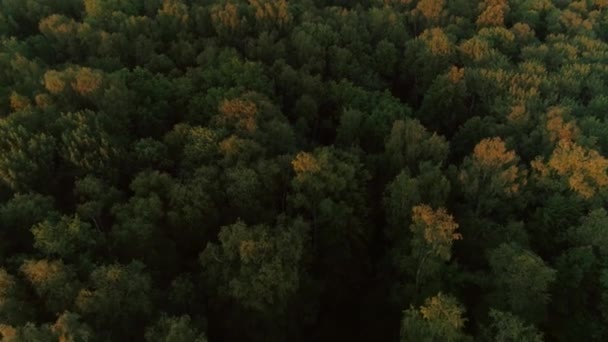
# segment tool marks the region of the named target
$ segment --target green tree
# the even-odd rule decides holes
[[[220,245],[209,244],[201,256],[201,262],[208,271],[208,281],[214,284],[219,294],[232,299],[239,305],[269,314],[278,314],[284,311],[293,296],[298,292],[303,263],[308,227],[304,222],[298,220],[291,223],[281,223],[275,227],[263,226],[257,226],[249,227],[240,221],[232,225],[223,227],[219,233]]]
[[[17,193],[9,200],[0,206],[0,227],[3,227],[0,231],[0,244],[2,253],[6,257],[16,252],[26,252],[32,249],[33,241],[30,230],[32,226],[41,222],[51,217],[58,215],[54,207],[54,199],[49,196],[45,196],[34,193],[23,194]]]
[[[77,310],[87,322],[93,322],[93,327],[98,331],[109,338],[139,338],[143,333],[143,324],[153,308],[151,299],[152,293],[152,284],[143,264],[137,260],[125,265],[118,264],[102,265],[92,271],[85,288],[79,291],[76,301]]]
[[[509,311],[531,322],[542,322],[546,313],[545,309],[550,300],[549,287],[556,279],[556,271],[545,264],[543,260],[532,252],[513,244],[504,243],[497,248],[489,252],[488,259],[492,272],[493,290],[490,294],[490,301],[496,304],[496,308]]]
[[[91,224],[81,221],[78,215],[72,216],[65,216],[55,219],[48,219],[32,227],[31,231],[34,237],[34,247],[46,255],[52,257],[59,257],[70,262],[83,261],[83,256],[94,257],[96,246],[102,243],[103,238],[99,231],[94,228]]]
[[[510,341],[535,342],[542,342],[544,341],[542,332],[538,331],[534,326],[525,324],[520,318],[510,313],[491,309],[489,315],[492,320],[490,324],[485,329],[482,335],[485,341],[505,342]]]
[[[40,190],[44,189],[43,184],[49,179],[53,179],[50,175],[54,168],[55,162],[55,152],[56,140],[51,136],[44,133],[39,133],[33,132],[21,125],[13,125],[9,119],[0,119],[0,180],[15,191],[23,191]]]
[[[34,313],[33,307],[26,300],[27,296],[22,284],[12,275],[7,272],[4,268],[0,268],[0,319],[4,324],[13,325],[17,325],[24,324],[30,320],[31,320]]]
[[[405,120],[398,120],[393,123],[392,129],[389,137],[387,138],[385,147],[387,156],[391,164],[393,170],[398,171],[404,168],[408,168],[412,172],[416,172],[421,162],[426,161],[430,161],[437,165],[441,165],[446,158],[449,150],[449,145],[445,138],[437,134],[428,132],[416,119],[407,119]]]

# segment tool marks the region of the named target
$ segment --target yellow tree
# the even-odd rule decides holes
[[[291,21],[291,17],[289,13],[289,6],[287,0],[249,0],[250,5],[252,6],[255,12],[255,17],[258,22],[273,24],[281,27],[287,24]]]
[[[540,155],[531,164],[536,173],[536,178],[541,185],[550,186],[556,177],[559,185],[559,180],[563,180],[568,184],[568,188],[586,200],[593,197],[608,185],[608,160],[596,150],[579,145],[575,140],[580,133],[575,121],[566,121],[567,109],[559,107],[551,107],[547,115],[546,128],[549,142],[557,144],[546,162]]]
[[[480,5],[481,13],[478,18],[476,22],[478,26],[504,26],[504,22],[505,16],[509,10],[508,0],[485,0]]]
[[[507,150],[504,140],[498,137],[484,139],[475,146],[473,154],[465,158],[459,177],[462,185],[462,190],[467,200],[474,204],[476,216],[489,211],[500,205],[501,200],[512,197],[519,192],[521,187],[525,184],[525,171],[519,169],[517,165],[519,159],[513,150]]]
[[[566,180],[570,189],[585,199],[591,198],[608,185],[608,160],[595,150],[586,148],[572,142],[565,140],[560,140],[556,148],[553,152],[548,161],[544,162],[542,158],[538,157],[532,164],[533,169],[537,171],[542,180],[552,176],[557,176]]]
[[[426,299],[424,305],[417,310],[412,307],[404,312],[404,316],[401,325],[401,342],[434,341],[444,341],[448,342],[465,340],[465,336],[462,331],[467,319],[463,317],[465,312],[463,307],[453,296],[445,295],[440,292],[435,296]]]
[[[423,273],[435,273],[432,269],[438,267],[438,263],[450,260],[452,244],[456,240],[462,239],[462,235],[456,232],[458,225],[454,220],[453,216],[449,214],[443,207],[436,210],[427,205],[419,205],[412,208],[412,223],[409,228],[413,233],[413,237],[411,242],[412,248],[412,255],[418,264],[416,269],[415,282],[416,290],[418,291]]]
[[[438,23],[440,19],[444,16],[445,0],[420,0],[417,4],[414,12],[421,14],[429,25],[429,26],[433,26]]]

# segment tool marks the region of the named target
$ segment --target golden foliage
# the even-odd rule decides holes
[[[88,95],[94,92],[100,88],[102,83],[102,74],[89,68],[84,67],[79,69],[76,73],[75,78],[71,85],[74,90],[81,95],[84,96]]]
[[[464,55],[474,60],[474,61],[478,61],[485,57],[489,55],[491,51],[491,47],[487,41],[479,38],[475,37],[470,39],[466,40],[460,44],[459,49]]]
[[[10,106],[13,111],[19,111],[24,110],[30,107],[31,105],[29,98],[28,98],[17,93],[13,91],[10,96]]]
[[[54,14],[42,19],[39,23],[39,28],[40,32],[44,34],[49,36],[53,36],[56,38],[64,39],[68,38],[75,33],[76,29],[76,23],[72,20],[64,16],[58,14]]]
[[[452,43],[448,37],[441,28],[432,28],[426,30],[422,32],[419,38],[425,43],[431,52],[435,55],[449,55],[452,51]]]
[[[40,260],[36,261],[29,261],[25,262],[21,269],[24,274],[29,281],[33,284],[43,284],[47,282],[51,281],[59,275],[62,271],[62,264],[56,261],[50,262],[47,260]]]
[[[35,102],[38,107],[42,109],[44,109],[50,106],[53,102],[51,97],[47,94],[37,94],[35,97]]]
[[[52,94],[56,94],[60,93],[65,89],[66,83],[61,73],[55,70],[50,70],[45,73],[44,78],[44,84],[46,89]]]
[[[579,132],[578,128],[576,125],[575,121],[564,122],[564,118],[563,118],[566,113],[566,109],[562,107],[550,107],[547,116],[547,120],[546,127],[549,134],[550,141],[555,142],[560,141],[564,141],[571,142],[575,139]]]
[[[480,4],[482,11],[476,21],[477,25],[482,26],[504,26],[504,19],[509,10],[509,6],[507,0],[487,0]]]
[[[16,339],[17,334],[17,330],[13,327],[9,325],[1,324],[0,325],[0,337],[2,337],[2,340],[12,341]]]
[[[454,220],[453,216],[448,214],[444,208],[433,210],[429,205],[419,205],[412,208],[413,230],[421,228],[425,242],[430,245],[434,253],[446,260],[450,258],[452,241],[462,239],[462,235],[456,232],[458,225]]]
[[[305,152],[301,152],[297,154],[295,159],[291,162],[293,169],[296,173],[297,177],[299,178],[307,174],[316,173],[320,171],[321,167],[318,161],[312,154]]]
[[[241,23],[241,19],[238,13],[238,8],[235,4],[231,2],[227,2],[224,6],[217,5],[212,8],[211,19],[215,25],[235,30],[239,27]]]
[[[419,309],[424,319],[433,321],[435,320],[448,323],[453,329],[460,329],[464,327],[465,319],[462,317],[464,313],[463,308],[454,301],[447,298],[440,292],[438,295],[425,300],[425,304]]]
[[[586,13],[589,11],[587,7],[587,0],[584,0],[580,1],[571,1],[568,6],[568,9],[570,9],[579,13]]]
[[[594,4],[599,8],[602,9],[606,7],[608,7],[608,0],[594,0]]]
[[[529,114],[524,104],[516,104],[511,107],[511,111],[508,115],[508,120],[514,123],[518,123],[525,122],[529,118]]]
[[[289,14],[288,4],[286,0],[249,0],[250,5],[255,9],[255,15],[257,20],[269,20],[276,23],[280,25],[286,24],[290,22],[291,18]]]
[[[235,135],[232,135],[227,138],[223,140],[219,144],[219,150],[224,156],[231,157],[239,155],[242,151],[246,149],[246,145],[248,141],[239,137]]]
[[[514,98],[523,100],[536,97],[539,93],[539,88],[543,81],[543,77],[540,75],[531,74],[526,72],[521,72],[523,73],[518,73],[512,76],[509,89],[510,93]]]
[[[444,9],[445,4],[445,0],[420,0],[417,5],[416,8],[426,19],[431,20],[435,20],[439,19]]]
[[[504,141],[498,137],[488,138],[484,139],[475,146],[474,151],[474,159],[478,164],[488,168],[499,168],[516,160],[516,156],[514,151],[507,151]]]
[[[546,75],[547,73],[546,67],[541,63],[536,61],[526,61],[519,64],[519,69],[525,74],[532,74],[540,76]],[[537,85],[540,83],[534,83]]]
[[[503,69],[490,69],[482,68],[484,69],[479,69],[479,73],[482,78],[490,82],[498,84],[506,84],[510,82],[512,75],[507,71]]]
[[[534,39],[535,35],[535,32],[528,24],[524,23],[515,23],[511,29],[511,30],[514,34],[516,38],[517,39],[521,41],[526,41]]]
[[[456,84],[460,83],[464,78],[465,73],[465,69],[463,68],[459,68],[456,66],[452,66],[452,67],[448,73],[448,79],[451,83]]]
[[[524,175],[519,169],[516,164],[518,159],[514,151],[508,151],[503,140],[498,137],[484,139],[475,146],[473,154],[473,169],[469,171],[463,170],[460,176],[461,183],[466,184],[472,181],[471,177],[486,177],[482,174],[487,174],[491,175],[493,182],[498,181],[494,186],[499,186],[504,193],[511,195],[518,192],[520,187],[519,179]]]
[[[223,120],[231,122],[236,122],[236,127],[252,134],[257,128],[256,117],[258,110],[256,104],[248,100],[234,99],[232,100],[223,100],[219,107],[219,111],[222,115]]]
[[[585,198],[593,197],[599,189],[608,185],[608,160],[602,156],[597,151],[585,148],[569,141],[561,140],[558,144],[546,166],[541,165],[539,161],[532,165],[542,171],[547,168],[554,171],[560,176],[567,177],[570,188]]]
[[[189,18],[187,5],[177,0],[164,0],[162,7],[158,12],[178,19],[180,22],[185,23],[187,22]]]
[[[599,57],[601,60],[605,60],[606,54],[608,50],[608,44],[600,39],[596,39],[581,35],[577,35],[572,41],[581,51],[581,56],[587,58]]]

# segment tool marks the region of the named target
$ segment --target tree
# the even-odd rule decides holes
[[[169,204],[171,195],[175,187],[175,180],[168,174],[148,170],[138,174],[131,183],[130,187],[134,194],[126,203],[118,203],[111,208],[114,223],[109,234],[110,240],[110,250],[126,262],[134,259],[145,261],[147,265],[155,266],[150,272],[165,272],[169,270],[168,266],[173,260],[175,250],[174,243],[168,236],[168,232],[165,225],[167,213],[165,209]]]
[[[115,138],[108,133],[109,118],[102,114],[89,111],[82,112],[63,114],[58,123],[62,129],[60,151],[61,157],[75,169],[75,173],[79,175],[89,173],[107,176],[112,176],[120,160],[122,152],[120,147]]]
[[[437,165],[441,165],[447,157],[449,145],[445,138],[434,133],[430,133],[416,120],[407,119],[405,120],[398,120],[393,123],[392,129],[390,135],[386,141],[386,153],[393,170],[398,171],[404,168],[408,168],[411,172],[416,172],[421,162],[425,161],[429,161]]]
[[[504,24],[505,17],[508,13],[509,9],[509,3],[505,0],[485,0],[479,5],[482,11],[478,18],[476,22],[478,26],[503,26]]]
[[[437,77],[432,83],[426,92],[422,101],[419,118],[426,126],[435,129],[444,134],[449,134],[453,131],[453,127],[457,127],[464,123],[469,111],[465,106],[467,90],[467,86],[465,78],[465,69],[452,66],[450,70],[446,73]]]
[[[172,317],[163,315],[154,326],[151,327],[146,330],[145,337],[147,342],[179,342],[184,341],[201,342],[205,342],[208,340],[202,332],[193,325],[191,318],[187,315],[176,317]]]
[[[605,209],[601,208],[600,209],[596,209],[590,212],[585,216],[581,218],[581,225],[570,228],[567,234],[570,240],[574,243],[581,246],[591,246],[597,249],[600,255],[604,257],[608,257],[608,249],[606,246],[608,235],[604,228],[608,222],[608,213]]]
[[[16,327],[9,326],[5,325],[0,325],[0,336],[2,337],[2,341],[13,342],[24,342],[47,341],[52,341],[55,337],[52,333],[48,325],[38,326],[30,322],[22,326]]]
[[[214,285],[221,296],[233,299],[237,305],[256,310],[274,317],[286,310],[291,299],[299,289],[308,229],[307,225],[299,219],[293,222],[280,223],[276,227],[262,226],[249,227],[241,221],[229,226],[222,227],[218,236],[221,245],[209,244],[201,255],[201,262],[209,271],[207,275],[208,281]]]
[[[540,342],[544,341],[542,332],[539,332],[533,325],[528,325],[516,316],[510,313],[491,309],[489,315],[492,321],[485,329],[482,335],[486,341],[504,342],[511,341],[534,342]]]
[[[513,244],[504,243],[497,248],[489,252],[488,259],[492,272],[493,289],[491,302],[496,303],[496,308],[509,311],[531,322],[541,322],[545,316],[545,306],[550,301],[549,287],[556,277],[556,271],[545,264],[543,260],[532,252]]]
[[[560,140],[548,161],[544,162],[542,158],[538,158],[532,162],[532,166],[536,172],[541,182],[550,185],[545,181],[555,178],[566,183],[568,188],[580,196],[585,199],[590,199],[602,190],[608,185],[608,176],[606,172],[608,169],[608,159],[605,158],[596,151],[565,140]]]
[[[21,125],[15,125],[6,119],[0,119],[0,180],[15,191],[19,191],[40,190],[44,189],[42,184],[44,179],[50,179],[49,174],[54,169],[55,159],[55,151],[56,141],[53,137],[46,134],[33,132]]]
[[[467,339],[462,331],[464,327],[466,320],[463,316],[465,311],[462,306],[454,297],[438,293],[436,296],[426,299],[424,305],[417,309],[412,307],[404,312],[403,318],[401,324],[401,336],[400,341],[404,342],[417,341],[466,341]]]
[[[134,261],[125,265],[118,264],[102,265],[92,271],[85,288],[79,291],[76,301],[78,311],[86,321],[94,322],[94,328],[110,338],[124,338],[128,337],[135,338],[142,333],[143,323],[150,314],[152,309],[151,294],[152,288],[151,279],[145,270],[145,266],[140,262]]]
[[[416,177],[412,177],[407,171],[403,171],[390,183],[386,187],[384,198],[384,206],[386,219],[390,225],[387,228],[386,235],[391,240],[395,240],[400,234],[397,232],[404,232],[403,225],[411,220],[412,209],[416,204],[426,203],[433,207],[439,207],[444,205],[447,199],[451,186],[448,180],[442,173],[440,167],[431,163],[421,163],[421,173]]]
[[[295,175],[291,183],[292,191],[288,196],[288,201],[293,210],[304,215],[310,220],[312,232],[312,243],[316,258],[322,265],[322,273],[331,272],[335,277],[341,265],[345,266],[348,260],[354,261],[355,255],[359,253],[365,253],[366,246],[369,234],[364,223],[366,218],[365,205],[365,199],[363,191],[368,175],[354,155],[349,154],[329,148],[320,148],[311,153],[301,152],[293,159],[292,164]]]
[[[72,216],[65,216],[55,219],[48,219],[32,227],[31,231],[34,237],[34,247],[47,256],[58,257],[70,262],[84,261],[83,256],[88,255],[92,257],[94,255],[95,247],[102,243],[102,237],[100,233],[88,223],[81,221],[78,215]]]
[[[503,140],[498,137],[482,139],[475,147],[472,155],[465,158],[459,177],[465,197],[470,204],[474,206],[475,216],[486,215],[501,207],[501,202],[518,195],[526,181],[526,170],[520,170],[518,163],[519,159],[513,150],[508,150]]]
[[[59,316],[56,321],[51,327],[54,334],[58,337],[59,341],[72,342],[86,342],[94,340],[95,336],[92,330],[88,324],[81,321],[81,315],[67,311]]]
[[[109,212],[112,205],[120,200],[122,195],[120,191],[103,180],[94,176],[88,175],[83,178],[76,180],[74,184],[74,194],[77,199],[76,214],[85,220],[92,222],[95,228],[100,231],[106,231],[108,227],[104,224],[108,221]]]
[[[48,313],[56,313],[61,312],[72,307],[80,286],[75,273],[70,267],[59,260],[50,261],[45,259],[40,260],[26,260],[22,265],[20,270],[34,290],[37,296],[42,300]]]
[[[0,320],[4,324],[16,326],[23,324],[31,320],[34,313],[33,307],[26,300],[26,295],[25,290],[15,277],[7,272],[4,268],[0,268]],[[0,331],[5,336],[5,332]]]
[[[452,64],[455,48],[451,38],[441,27],[433,27],[425,30],[413,40],[406,42],[405,59],[401,66],[402,78],[413,82],[414,88],[411,95],[416,102],[426,93],[435,78],[446,71]]]
[[[7,257],[16,252],[25,252],[31,250],[33,243],[32,236],[30,230],[32,226],[41,222],[49,218],[57,215],[54,208],[54,199],[49,196],[45,196],[34,193],[23,194],[17,193],[9,200],[0,206],[0,227],[2,227],[0,233],[1,249],[3,255]]]
[[[443,208],[434,210],[427,205],[418,205],[412,208],[412,225],[409,226],[413,234],[411,242],[412,248],[412,258],[416,261],[415,276],[415,285],[416,293],[419,293],[420,287],[424,279],[433,276],[438,266],[437,263],[449,261],[452,255],[451,248],[454,240],[462,239],[462,235],[456,232],[458,224],[454,222],[454,218]]]

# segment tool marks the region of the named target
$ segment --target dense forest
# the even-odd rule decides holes
[[[608,115],[608,0],[0,0],[0,341],[25,342],[145,341],[150,342],[254,341],[449,341],[608,341]]]

